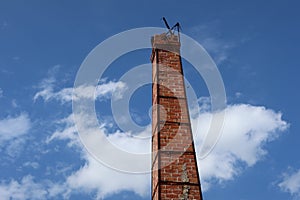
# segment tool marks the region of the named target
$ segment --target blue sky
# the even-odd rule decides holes
[[[143,27],[164,27],[161,17],[165,16],[171,25],[179,20],[182,26],[182,32],[200,43],[212,57],[217,65],[224,82],[227,98],[226,118],[221,138],[210,155],[204,159],[199,159],[200,173],[204,191],[204,199],[221,200],[225,198],[237,200],[263,199],[300,199],[300,162],[298,154],[300,143],[300,128],[298,115],[300,98],[298,93],[299,79],[300,26],[299,1],[285,1],[155,1],[0,1],[0,199],[150,199],[150,181],[149,174],[136,175],[117,172],[98,163],[83,147],[79,139],[72,117],[71,93],[78,69],[89,52],[101,42],[118,33],[129,29]],[[120,77],[134,66],[150,62],[150,49],[145,49],[132,52],[122,56],[113,62],[105,72],[99,84],[96,102],[97,115],[103,132],[107,133],[112,142],[129,151],[148,151],[149,145],[141,142],[133,143],[130,137],[115,124],[110,107],[111,94],[126,95],[126,83],[119,81]],[[195,75],[193,67],[184,61],[185,74],[192,87],[196,91],[200,113],[191,112],[193,121],[200,120],[200,130],[206,130],[211,116],[208,91],[202,77]],[[151,85],[146,85],[135,92],[130,101],[129,108],[136,123],[147,126],[144,132],[149,133],[150,118],[147,113],[151,105]],[[201,143],[201,137],[196,137],[197,142]],[[129,160],[128,166],[136,164]]]

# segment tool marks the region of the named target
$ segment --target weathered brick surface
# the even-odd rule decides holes
[[[160,132],[160,139],[159,137],[160,143],[160,147],[162,150],[171,151],[193,151],[191,134],[190,133],[190,128],[189,124],[184,124],[168,123],[168,122],[163,125],[163,127]],[[155,145],[154,142],[153,145]]]
[[[188,152],[185,153],[181,155],[176,153],[164,152],[160,152],[161,158],[161,165],[164,166],[160,171],[161,175],[161,179],[162,181],[175,182],[184,182],[182,179],[182,174],[183,176],[185,170],[188,180],[189,183],[197,184],[198,182],[198,174],[196,166],[194,160],[194,155]],[[182,165],[186,165],[186,169],[184,170]],[[172,163],[169,162],[172,161]]]
[[[179,185],[162,185],[161,188],[161,199],[168,200],[177,200],[182,198],[182,194],[183,188],[185,186]],[[197,186],[189,186],[189,194],[188,199],[191,200],[198,200],[200,195],[200,191],[199,191]]]
[[[161,120],[170,122],[174,122],[189,123],[188,111],[187,110],[186,103],[186,99],[165,98],[164,98],[159,98],[159,104],[165,108],[163,109],[159,109],[160,119]]]
[[[201,189],[192,137],[191,128],[185,93],[184,82],[180,54],[180,44],[176,35],[167,36],[165,33],[160,35],[155,35],[152,39],[152,45],[153,47],[151,59],[153,68],[152,73],[153,86],[152,89],[152,102],[153,106],[152,115],[152,128],[153,132],[152,141],[152,199],[158,200],[187,199],[202,200]],[[156,103],[161,106],[156,107]]]
[[[182,84],[181,83],[183,82],[183,78],[182,74],[177,71],[171,70],[172,71],[168,71],[164,70],[165,71],[159,71],[159,80],[155,82],[159,84],[159,92],[158,94],[162,96],[169,96],[179,98],[183,98],[185,97],[184,88]],[[163,66],[160,68],[168,69],[171,67],[167,67]]]

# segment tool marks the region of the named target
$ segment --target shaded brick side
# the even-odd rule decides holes
[[[152,65],[152,78],[153,82],[152,89],[152,102],[153,106],[152,115],[152,181],[152,199],[159,200],[184,199],[202,200],[201,189],[195,153],[187,104],[180,53],[180,44],[176,35],[170,35],[162,34],[153,36],[152,41],[152,53],[151,57]]]

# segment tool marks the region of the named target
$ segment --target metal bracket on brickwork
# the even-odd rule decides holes
[[[168,30],[167,34],[171,33],[169,34],[174,35],[174,34],[177,29],[178,37],[179,43],[180,41],[180,33],[181,27],[178,21],[175,25],[174,24],[171,28],[169,25],[165,17],[163,17],[162,20],[164,21],[165,25],[168,29]]]

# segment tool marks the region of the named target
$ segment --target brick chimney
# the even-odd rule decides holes
[[[188,200],[202,200],[202,196],[194,146],[188,109],[186,95],[180,51],[180,44],[179,37],[174,34],[163,34],[152,36],[152,53],[151,57],[152,67],[152,78],[153,82],[152,93],[152,165],[152,199],[157,200],[169,200],[173,199]]]

